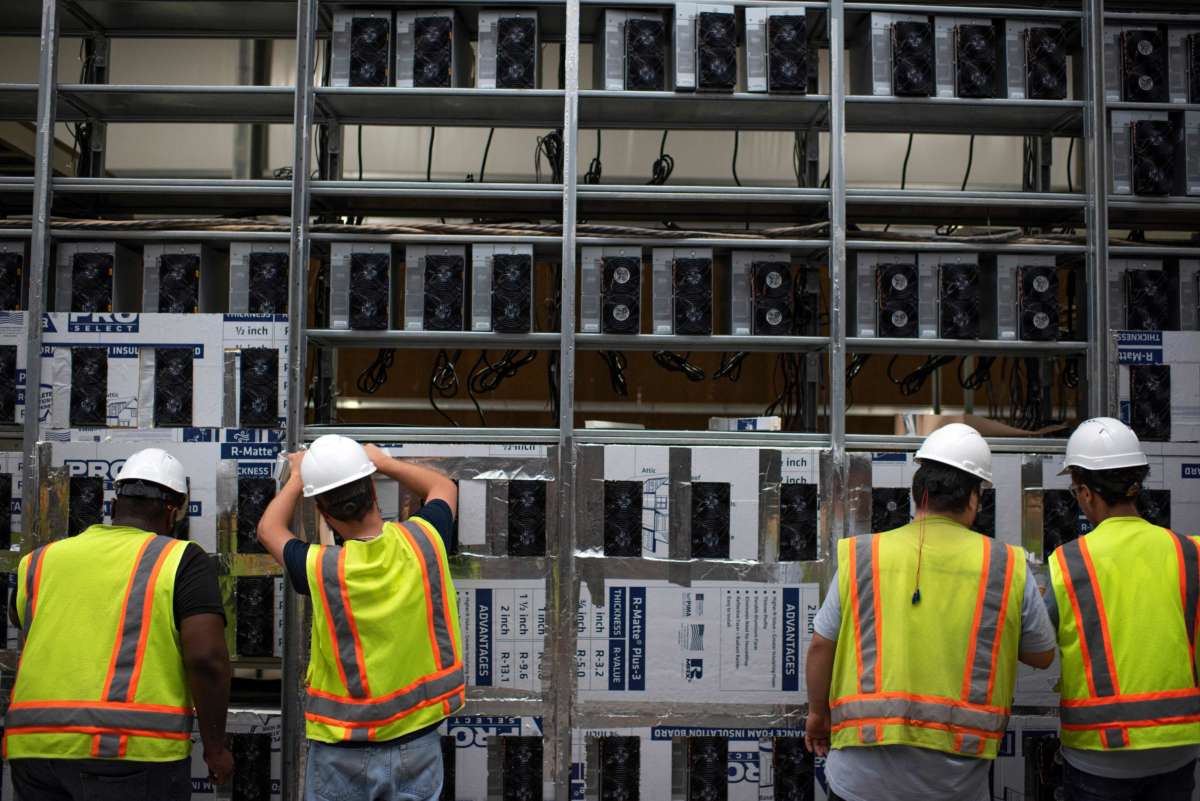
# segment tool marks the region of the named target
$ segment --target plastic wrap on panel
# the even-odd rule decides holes
[[[221,444],[213,442],[191,443],[149,442],[120,438],[94,442],[55,442],[50,444],[50,469],[43,484],[42,513],[49,527],[42,530],[47,541],[75,534],[90,524],[111,521],[111,504],[115,496],[113,483],[126,458],[149,445],[165,448],[180,461],[189,480],[189,500],[187,516],[175,533],[176,538],[193,541],[212,554],[216,549],[217,500],[216,495],[217,474],[213,469],[220,459]],[[48,504],[46,492],[58,500]]]
[[[729,726],[690,725],[704,718],[697,716],[690,722],[632,724],[619,721],[610,726],[578,727],[572,730],[572,759],[571,798],[593,801],[615,801],[619,799],[726,799],[730,801],[805,801],[828,798],[823,759],[808,754],[803,745],[803,728],[798,725],[735,722]]]
[[[1119,331],[1115,333],[1117,347],[1119,407],[1120,418],[1134,429],[1144,444],[1153,442],[1194,443],[1200,441],[1200,404],[1197,400],[1195,387],[1200,384],[1200,331]]]
[[[21,544],[21,533],[23,529],[22,504],[24,454],[18,450],[0,452],[0,570],[7,570],[15,567]]]
[[[463,648],[463,657],[471,700],[539,699],[547,695],[551,689],[550,664],[546,659],[548,627],[547,608],[547,584],[545,578],[507,579],[501,578],[469,579],[455,578],[455,585]]]
[[[203,744],[197,730],[192,735],[191,777],[193,799],[229,799],[233,801],[270,801],[281,797],[282,762],[281,757],[283,722],[280,712],[275,710],[262,711],[231,709],[227,717],[227,744],[234,757],[235,768],[231,785],[222,788],[219,793],[209,780],[208,768],[203,758]]]
[[[546,741],[542,716],[475,714],[450,717],[437,729],[443,738],[444,755],[450,755],[444,776],[452,783],[441,796],[448,799],[471,799],[477,801],[501,801],[508,798],[554,798],[552,777],[553,749]],[[519,777],[509,778],[506,794],[504,769],[506,757],[510,764],[521,761],[523,769]],[[536,744],[541,744],[542,765],[530,765],[529,761],[536,751]],[[517,748],[505,747],[509,740],[516,741]],[[539,778],[542,784],[535,786],[531,784]],[[519,788],[512,778],[520,778]]]
[[[848,453],[847,458],[846,504],[846,536],[854,536],[864,533],[871,533],[872,489],[873,484],[872,467],[872,455],[868,453]]]
[[[809,623],[819,607],[820,583],[802,580],[800,565],[743,565],[724,563],[695,568],[687,586],[673,580],[677,565],[660,562],[626,562],[619,578],[601,576],[607,567],[602,560],[590,560],[579,567],[580,585],[576,621],[576,689],[581,702],[599,702],[612,711],[645,709],[650,703],[662,714],[670,709],[725,704],[783,708],[806,701],[803,664],[810,636]]]

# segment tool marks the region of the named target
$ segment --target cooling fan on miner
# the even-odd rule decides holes
[[[806,17],[801,15],[775,14],[767,17],[767,62],[768,78],[767,85],[769,93],[788,93],[805,94],[808,87],[808,33]]]
[[[631,91],[663,91],[666,87],[666,28],[663,20],[645,19],[628,19],[625,23],[625,89]]]
[[[274,578],[269,576],[236,577],[235,592],[235,648],[238,656],[257,658],[273,656],[275,598],[274,593]]]
[[[537,38],[536,20],[526,17],[501,17],[497,24],[496,81],[497,88],[522,89],[533,89],[536,84]]]
[[[349,303],[349,325],[352,330],[386,330],[390,324],[391,280],[391,255],[386,253],[352,253],[350,258]]]
[[[110,253],[97,253],[81,252],[73,255],[71,270],[71,291],[70,311],[89,313],[113,311],[113,292],[114,258]]]
[[[1169,87],[1167,69],[1167,53],[1166,38],[1159,29],[1129,29],[1120,34],[1123,99],[1131,102],[1164,103],[1169,101]]]
[[[1060,27],[1031,27],[1024,30],[1025,76],[1026,95],[1030,99],[1053,100],[1065,99],[1067,95],[1067,55],[1065,31]]]
[[[632,335],[640,332],[641,260],[634,257],[605,257],[602,261],[602,313],[601,324],[603,333]]]
[[[0,311],[16,311],[21,309],[22,303],[22,292],[24,265],[24,254],[19,252],[7,251],[0,250]]]
[[[1175,187],[1178,131],[1169,120],[1138,120],[1133,123],[1132,140],[1133,194],[1162,196],[1171,194]]]
[[[462,331],[464,323],[465,284],[465,262],[462,256],[445,254],[427,255],[424,261],[424,295],[423,326],[425,330],[448,331]]]
[[[817,487],[813,484],[789,484],[780,485],[779,532],[779,561],[813,561],[817,559]]]
[[[979,339],[981,303],[978,266],[973,264],[944,264],[939,267],[939,337],[949,339]]]
[[[253,314],[287,314],[288,253],[252,252],[248,255],[249,290],[248,311]]]
[[[604,505],[603,518],[604,540],[604,555],[636,557],[642,554],[643,509],[643,483],[639,481],[607,480],[604,484]]]
[[[878,329],[880,337],[915,337],[918,332],[918,275],[916,265],[907,263],[887,263],[876,266],[876,280],[878,304]]]
[[[272,428],[278,426],[279,410],[279,351],[273,348],[243,348],[240,353],[240,396],[239,401],[240,425],[244,427],[261,427]]]
[[[71,427],[103,427],[107,425],[107,410],[108,360],[107,349],[102,347],[72,347],[71,351],[71,378],[69,408],[69,422]]]
[[[497,254],[493,257],[492,276],[491,317],[493,330],[502,333],[528,333],[532,328],[533,283],[533,269],[532,258],[526,254]]]
[[[934,36],[933,27],[929,22],[897,21],[892,25],[892,74],[893,94],[897,96],[931,96],[934,91]]]
[[[1170,442],[1172,425],[1171,370],[1170,365],[1130,365],[1129,370],[1130,394],[1130,426],[1142,441]]]
[[[101,477],[71,476],[68,480],[68,536],[74,537],[90,526],[104,522],[104,481]]]
[[[1126,329],[1140,331],[1162,331],[1170,328],[1170,307],[1172,292],[1170,276],[1163,270],[1130,269],[1125,272],[1125,295]]]
[[[391,24],[390,19],[379,17],[354,17],[351,22],[350,39],[350,86],[383,87],[389,84]]]
[[[908,488],[872,488],[872,508],[871,513],[872,531],[877,533],[891,530],[907,524],[911,519],[911,494]]]
[[[713,291],[712,286],[712,260],[705,258],[680,258],[673,261],[673,333],[683,335],[712,335],[712,316]]]
[[[753,308],[752,331],[753,335],[786,335],[792,333],[794,314],[793,279],[790,262],[762,262],[756,261],[751,263],[751,289]]]
[[[965,24],[955,27],[955,78],[956,96],[966,98],[995,98],[998,74],[997,37],[996,30],[992,25],[974,24]]]
[[[169,253],[160,256],[158,268],[159,293],[157,310],[161,313],[196,313],[199,308],[200,255],[191,253]]]
[[[193,399],[193,371],[194,351],[190,348],[157,348],[155,352],[154,397],[154,423],[156,427],[183,427],[192,425]]]
[[[1044,557],[1048,558],[1056,548],[1077,538],[1081,533],[1079,521],[1080,510],[1070,490],[1044,489],[1042,503],[1043,543]]]
[[[732,92],[737,82],[737,36],[735,15],[730,13],[700,12],[697,17],[697,89],[704,91]]]
[[[696,558],[728,559],[730,550],[730,484],[722,482],[691,482],[691,557]]]
[[[454,31],[454,21],[451,17],[437,16],[419,16],[414,21],[414,39],[413,82],[414,87],[441,88],[451,87],[452,78],[452,38]]]

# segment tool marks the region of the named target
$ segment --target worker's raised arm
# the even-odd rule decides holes
[[[365,445],[365,450],[379,473],[398,482],[427,502],[434,500],[442,500],[449,506],[452,516],[457,514],[458,487],[452,480],[434,469],[392,457],[379,447],[372,445]]]
[[[284,546],[291,540],[296,538],[290,528],[296,507],[302,495],[303,485],[300,468],[303,452],[289,454],[289,477],[287,481],[268,505],[261,516],[257,528],[257,535],[260,542],[275,560],[282,565]]]

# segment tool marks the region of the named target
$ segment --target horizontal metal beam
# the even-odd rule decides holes
[[[514,429],[498,428],[440,428],[357,425],[309,425],[304,428],[303,440],[309,442],[324,434],[338,434],[356,439],[373,442],[412,442],[435,443],[491,444],[556,444],[558,440],[558,428],[539,429],[533,428]]]
[[[1059,355],[1085,353],[1087,349],[1087,342],[1038,342],[999,340],[967,340],[945,339],[847,337],[847,350],[859,353],[887,353],[923,355],[927,354],[956,355]]]
[[[990,437],[986,439],[993,453],[1025,453],[1054,454],[1065,453],[1067,439],[1050,439],[1034,437],[1024,438],[1017,437],[1005,438]],[[889,435],[865,435],[847,434],[847,448],[852,450],[887,451],[916,451],[926,438],[919,436]]]
[[[750,336],[716,335],[709,336],[577,334],[575,339],[578,349],[586,351],[653,351],[666,350],[677,351],[722,352],[750,351],[761,352],[808,352],[826,349],[831,341],[828,337],[793,336]]]
[[[829,448],[832,441],[827,433],[746,431],[735,432],[713,431],[687,431],[599,428],[576,428],[575,440],[581,444],[615,444],[693,446],[720,445],[743,447],[765,447],[786,448],[790,447]]]

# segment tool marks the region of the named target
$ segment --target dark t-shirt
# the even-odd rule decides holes
[[[175,576],[173,604],[173,619],[178,630],[182,620],[196,614],[216,614],[226,621],[225,611],[222,601],[213,559],[197,544],[189,543],[185,549]],[[12,592],[10,599],[9,615],[15,626],[18,619],[16,613],[16,593]]]
[[[294,539],[286,543],[283,554],[285,568],[293,588],[299,594],[306,596],[310,595],[307,574],[307,553],[312,544]],[[434,528],[445,543],[450,541],[454,523],[454,518],[447,503],[439,498],[426,503],[413,516],[422,518]]]

